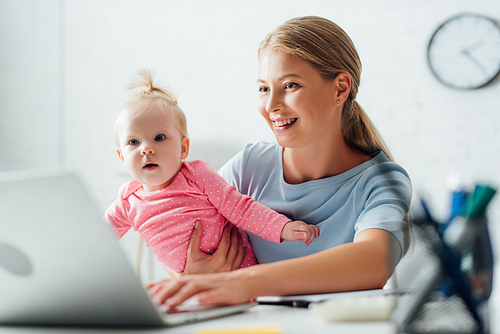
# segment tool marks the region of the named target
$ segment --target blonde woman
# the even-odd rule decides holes
[[[402,167],[394,163],[385,145],[368,117],[356,101],[361,71],[361,63],[354,45],[346,33],[332,21],[318,17],[302,17],[287,21],[266,37],[259,48],[260,67],[257,82],[259,91],[258,108],[274,133],[277,143],[260,143],[249,145],[220,170],[220,174],[241,192],[293,219],[304,220],[319,227],[321,237],[307,247],[288,242],[276,246],[256,236],[248,234],[260,265],[233,271],[212,274],[186,275],[150,285],[151,292],[159,303],[175,306],[194,295],[202,303],[220,303],[233,304],[249,301],[259,296],[306,294],[380,288],[384,286],[408,245],[407,227],[404,218],[409,209],[412,191],[409,176]],[[238,268],[239,257],[216,259],[204,255],[198,248],[199,230],[193,233],[186,273],[219,271],[218,263],[233,262],[232,268]]]

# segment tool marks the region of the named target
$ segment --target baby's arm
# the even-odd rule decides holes
[[[222,215],[230,222],[246,231],[265,239],[280,244],[283,240],[280,235],[284,225],[291,221],[286,216],[275,211],[258,202],[254,201],[250,196],[239,193],[234,186],[230,185],[206,163],[200,161],[191,165],[190,169],[198,169],[189,174],[185,173],[186,176],[191,177],[193,181],[202,193],[206,195],[208,200],[217,210]]]
[[[119,239],[132,227],[127,210],[130,206],[130,203],[125,203],[124,194],[127,190],[129,186],[129,182],[120,187],[118,197],[109,207],[106,211],[104,216],[104,220],[112,227],[116,234]]]
[[[294,241],[298,240],[301,242],[305,242],[305,245],[307,246],[312,242],[315,237],[319,237],[319,229],[314,225],[309,225],[304,222],[300,221],[291,221],[284,226],[281,234],[281,238],[288,241]]]
[[[115,201],[106,211],[104,217],[103,216],[104,221],[108,223],[114,231],[119,240],[125,235],[125,234],[131,227],[131,226],[125,216],[119,202]]]

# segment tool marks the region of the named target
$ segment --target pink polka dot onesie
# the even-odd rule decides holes
[[[235,187],[230,185],[206,163],[202,161],[183,162],[181,170],[170,185],[165,188],[151,192],[144,191],[141,184],[135,179],[120,187],[118,199],[106,210],[105,217],[120,238],[131,228],[139,232],[160,262],[176,272],[183,272],[190,238],[196,219],[203,224],[203,236],[201,242],[201,250],[211,255],[217,249],[222,231],[228,221],[241,228],[258,236],[277,243],[282,243],[280,235],[284,226],[290,219],[253,200],[248,196],[240,194]],[[246,233],[242,233],[244,246],[247,247],[246,255],[241,267],[253,265],[258,263],[247,237]]]

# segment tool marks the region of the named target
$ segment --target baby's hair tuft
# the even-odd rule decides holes
[[[142,69],[138,71],[137,75],[134,79],[129,85],[128,88],[131,90],[135,89],[139,89],[140,91],[139,95],[150,95],[148,94],[158,95],[166,99],[172,103],[177,104],[177,99],[173,93],[164,88],[158,86],[154,84],[154,72],[148,69]]]

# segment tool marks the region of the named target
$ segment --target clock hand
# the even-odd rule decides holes
[[[480,40],[468,47],[463,49],[462,52],[462,53],[466,54],[465,53],[469,54],[483,46],[485,44],[484,40]]]
[[[465,56],[477,67],[478,67],[481,72],[486,75],[488,74],[485,67],[483,65],[478,59],[468,52],[465,51],[467,50],[462,50],[461,54],[462,53]]]

